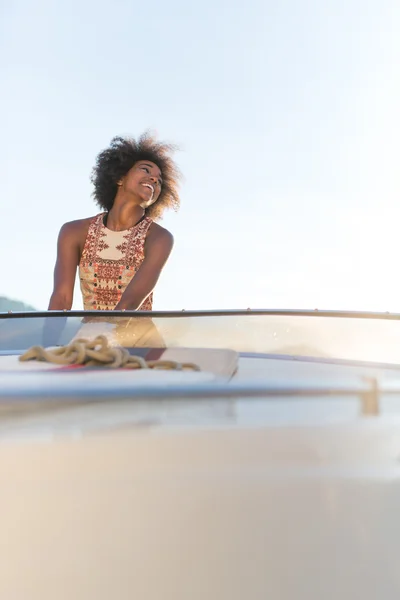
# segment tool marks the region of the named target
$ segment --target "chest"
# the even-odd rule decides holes
[[[119,271],[119,276],[123,277],[129,275],[139,267],[144,258],[145,246],[146,238],[149,226],[148,222],[143,222],[138,226],[125,231],[118,232],[110,230],[103,226],[101,219],[97,219],[89,228],[83,246],[80,261],[81,266],[91,267],[96,265],[97,271],[101,265],[103,271],[114,270],[112,271]]]

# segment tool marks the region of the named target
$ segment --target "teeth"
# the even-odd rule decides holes
[[[154,188],[149,184],[145,184],[147,183],[143,184],[142,185],[146,187],[147,187],[152,190],[153,194],[154,192]]]

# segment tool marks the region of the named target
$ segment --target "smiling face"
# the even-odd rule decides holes
[[[147,208],[156,202],[160,195],[162,186],[162,178],[160,169],[156,164],[150,161],[143,160],[136,163],[121,180],[121,185],[124,192],[131,194],[139,199],[139,203],[142,208]]]

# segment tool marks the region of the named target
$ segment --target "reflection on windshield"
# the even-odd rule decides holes
[[[99,335],[103,335],[108,338],[109,345],[129,347],[146,347],[163,348],[165,345],[163,338],[152,319],[148,318],[124,318],[92,317],[83,319],[82,324],[72,339],[93,339]]]
[[[66,344],[79,337],[92,338],[100,334],[106,335],[110,343],[127,347],[176,347],[225,348],[243,352],[312,357],[356,360],[400,364],[400,322],[396,320],[353,318],[298,316],[289,315],[229,314],[193,316],[176,313],[151,318],[138,314],[132,318],[110,315],[98,317],[56,316],[49,317],[5,318],[0,320],[0,352],[23,351],[33,345],[53,346]]]

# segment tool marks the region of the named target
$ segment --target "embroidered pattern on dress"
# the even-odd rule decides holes
[[[90,225],[82,254],[81,261],[93,262],[95,255],[100,252],[109,249],[109,245],[101,238],[106,238],[107,235],[102,226],[104,213],[95,217],[95,218]]]
[[[80,281],[85,310],[94,309],[103,310],[114,309],[118,303],[124,291],[136,273],[144,259],[144,246],[148,230],[152,222],[150,218],[146,218],[137,225],[125,232],[113,232],[105,228],[103,224],[104,212],[93,219],[89,227],[79,267]],[[140,310],[151,310],[153,294],[150,294],[142,304]]]

